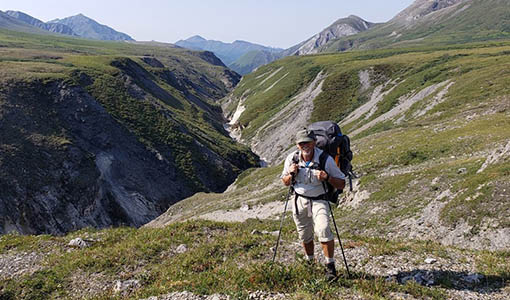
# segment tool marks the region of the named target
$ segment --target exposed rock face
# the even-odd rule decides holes
[[[340,19],[322,31],[306,41],[285,51],[285,55],[302,55],[318,53],[321,47],[330,41],[341,37],[353,35],[366,30],[374,26],[375,24],[366,21],[356,16],[352,15],[348,17]]]
[[[24,233],[61,233],[86,226],[132,225],[139,226],[153,219],[169,205],[190,192],[181,176],[175,174],[173,165],[165,160],[161,161],[156,154],[151,152],[109,114],[84,90],[54,83],[49,89],[42,86],[11,86],[2,95],[8,102],[2,106],[2,123],[11,126],[11,131],[2,125],[2,191],[0,201],[0,232],[18,231]],[[61,131],[66,132],[71,141],[57,137]],[[44,137],[50,131],[54,131],[54,141]]]
[[[94,20],[85,16],[82,14],[77,14],[79,15],[69,17],[62,19],[56,19],[48,22],[48,24],[56,23],[65,25],[69,27],[77,34],[81,37],[93,39],[103,40],[126,41],[134,41],[129,35],[119,32],[105,25],[100,24]]]
[[[417,0],[410,6],[393,18],[389,23],[395,23],[403,25],[409,25],[417,21],[423,17],[437,11],[453,6],[462,2],[473,1],[471,0]]]
[[[125,225],[138,227],[152,220],[163,212],[172,204],[191,195],[198,190],[222,191],[232,182],[240,171],[254,165],[251,154],[220,145],[224,141],[215,141],[219,149],[214,149],[200,136],[194,136],[190,129],[174,121],[174,111],[164,108],[161,103],[180,109],[181,101],[157,84],[153,75],[131,59],[120,59],[112,63],[121,72],[116,79],[121,83],[115,93],[127,93],[132,100],[147,104],[148,114],[143,120],[150,122],[155,118],[153,107],[174,125],[175,137],[187,139],[185,144],[170,140],[167,145],[156,139],[147,141],[160,128],[155,124],[147,126],[139,124],[135,127],[150,131],[145,136],[133,131],[128,123],[141,121],[130,115],[123,116],[111,111],[109,101],[117,101],[109,97],[100,101],[95,96],[98,90],[87,90],[97,79],[89,77],[83,73],[75,78],[81,84],[69,84],[57,79],[47,83],[40,81],[21,82],[14,80],[0,85],[0,234],[14,231],[26,234],[50,233],[59,234],[89,226],[98,227]],[[180,88],[184,96],[192,94],[184,84],[184,80],[206,95],[209,88],[220,94],[225,87],[215,86],[206,75],[201,76],[211,85],[191,81],[175,73],[175,82],[168,83]],[[204,99],[189,96],[189,101],[204,109],[203,113],[208,114],[212,126],[220,126],[222,118],[221,111],[215,111]],[[144,58],[146,64],[163,65],[157,58]],[[183,157],[182,147],[186,147],[194,157]],[[230,81],[229,76],[225,75],[224,81]],[[193,175],[186,173],[191,168]],[[223,155],[222,151],[228,151],[228,155]]]
[[[79,36],[68,26],[63,24],[53,23],[48,24],[43,22],[42,21],[22,12],[18,11],[7,11],[4,12],[12,17],[17,19],[28,24],[39,28],[45,30],[56,33],[64,34],[66,35]]]
[[[313,101],[322,91],[322,85],[326,76],[323,72],[320,72],[305,90],[295,96],[291,102],[287,105],[258,130],[256,136],[252,139],[251,146],[254,152],[258,154],[263,160],[271,164],[275,164],[279,163],[285,158],[289,151],[289,145],[294,145],[293,141],[296,133],[301,129],[307,127],[313,108]]]

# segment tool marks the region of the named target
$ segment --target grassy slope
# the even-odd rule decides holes
[[[44,84],[62,80],[69,85],[81,85],[99,101],[114,117],[132,132],[150,149],[169,149],[175,156],[175,166],[190,179],[190,186],[197,190],[206,189],[195,175],[194,169],[204,167],[204,162],[194,141],[199,142],[232,162],[236,173],[239,169],[255,164],[255,158],[247,148],[233,143],[224,133],[219,115],[219,108],[214,102],[228,91],[220,79],[226,69],[207,63],[190,51],[169,46],[155,46],[126,43],[102,42],[68,38],[43,36],[0,30],[0,69],[1,77],[4,82],[39,82]],[[122,75],[128,67],[135,67],[145,77],[149,78],[149,82],[135,82],[148,93],[150,102],[141,102],[131,96],[124,86]],[[149,55],[156,58],[165,65],[165,69],[150,67],[139,58],[143,55]],[[170,81],[164,76],[168,73],[180,80],[178,84]],[[201,106],[193,104],[186,98],[191,97],[197,99]],[[83,76],[90,78],[84,84]],[[213,173],[223,171],[210,169]]]
[[[246,299],[248,291],[260,290],[287,293],[297,299],[338,299],[340,294],[349,298],[356,294],[365,299],[384,299],[396,293],[409,294],[417,298],[436,299],[446,299],[447,291],[452,288],[451,280],[456,276],[454,272],[441,275],[436,286],[429,288],[410,283],[403,285],[385,281],[383,276],[378,276],[352,269],[354,276],[349,279],[343,278],[333,285],[325,282],[320,268],[309,267],[299,262],[269,265],[270,253],[267,249],[274,243],[274,236],[249,234],[253,230],[278,230],[278,221],[262,222],[253,219],[241,224],[232,224],[201,221],[179,223],[160,229],[142,229],[118,228],[99,231],[93,230],[82,230],[63,237],[39,236],[15,236],[7,235],[0,237],[0,255],[8,255],[35,252],[43,256],[39,264],[43,267],[33,273],[15,278],[0,280],[0,298],[5,299],[37,299],[79,297],[95,299],[137,299],[183,290],[190,291],[196,294],[206,294],[220,293],[229,295],[236,299]],[[366,248],[371,257],[383,256],[389,259],[412,254],[422,257],[432,256],[446,258],[452,255],[468,258],[476,264],[472,268],[487,277],[483,284],[487,287],[502,287],[509,279],[508,252],[494,252],[459,250],[449,249],[433,243],[418,242],[412,243],[350,236],[347,248]],[[125,280],[134,279],[139,281],[139,287],[127,294],[115,294],[112,289],[115,280]],[[84,237],[95,241],[89,249],[70,249],[65,245],[74,237]],[[283,229],[283,238],[287,242],[294,239],[294,226],[288,217]],[[177,247],[184,243],[190,250],[183,253],[176,252]]]
[[[366,120],[362,118],[343,127],[344,132],[349,133],[393,108],[401,97],[421,90],[433,84],[450,80],[454,83],[448,91],[446,101],[436,106],[423,116],[416,118],[411,116],[425,107],[424,102],[418,102],[406,113],[407,121],[397,124],[392,121],[381,122],[353,137],[352,142],[355,152],[353,164],[357,172],[363,175],[360,189],[372,192],[369,200],[359,209],[346,209],[342,222],[349,224],[345,229],[352,232],[362,232],[368,229],[381,234],[395,231],[401,221],[414,216],[442,192],[448,190],[455,195],[441,211],[440,217],[443,224],[451,227],[465,222],[474,227],[471,234],[476,234],[491,219],[497,228],[508,228],[508,184],[510,177],[508,160],[503,160],[480,173],[476,173],[493,150],[505,145],[510,139],[510,131],[508,99],[509,91],[510,43],[500,43],[459,45],[454,47],[383,50],[287,58],[263,67],[246,77],[234,92],[236,96],[249,95],[244,103],[246,110],[239,120],[245,127],[242,137],[249,141],[254,131],[263,124],[321,69],[329,75],[323,86],[323,91],[315,100],[311,121],[329,119],[340,121],[352,111],[367,101],[374,86],[385,82],[394,81],[383,90],[396,86],[379,104],[374,114]],[[361,93],[358,72],[371,69],[373,81],[372,89]],[[291,73],[266,93],[262,92],[287,72]],[[261,83],[270,73],[281,68],[280,72],[262,84]],[[374,214],[382,213],[386,218],[374,218]],[[383,211],[375,213],[374,207],[384,207]],[[458,174],[460,168],[466,168],[466,173]],[[391,170],[396,170],[398,176],[391,176]],[[430,100],[435,94],[425,99]]]

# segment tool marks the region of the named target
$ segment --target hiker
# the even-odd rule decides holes
[[[328,156],[326,161],[324,170],[318,170],[319,158],[322,151],[316,147],[315,137],[312,131],[304,130],[297,132],[296,139],[296,144],[299,151],[291,154],[286,158],[281,178],[283,182],[286,186],[293,185],[295,195],[294,200],[293,216],[298,232],[299,238],[302,242],[306,255],[307,262],[314,262],[314,230],[322,247],[326,262],[326,276],[329,281],[336,279],[336,271],[334,257],[334,239],[332,231],[329,225],[330,206],[326,197],[326,181],[339,190],[344,189],[345,183],[345,176],[337,166],[332,158]]]

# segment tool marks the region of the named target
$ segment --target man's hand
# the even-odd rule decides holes
[[[298,172],[299,168],[300,167],[296,164],[292,164],[289,168],[289,174],[282,178],[282,183],[283,181],[284,185],[288,186],[292,184],[293,184],[294,179]]]
[[[329,175],[323,170],[321,170],[316,173],[316,175],[318,180],[321,181],[327,181],[329,179]]]
[[[315,174],[318,180],[321,181],[327,182],[334,186],[337,190],[338,189],[342,190],[345,186],[345,180],[329,176],[328,173],[322,170],[318,171]]]
[[[297,164],[293,163],[289,168],[289,174],[292,174],[290,175],[294,174],[294,176],[297,175],[297,174],[299,170],[299,166]]]

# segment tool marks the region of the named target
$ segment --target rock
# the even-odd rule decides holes
[[[189,250],[188,249],[186,245],[185,244],[181,244],[176,248],[175,252],[180,254],[185,252]]]
[[[81,248],[85,248],[90,246],[90,244],[81,238],[74,238],[76,239],[72,239],[68,244],[68,246]]]
[[[437,260],[433,258],[426,258],[425,261],[425,263],[429,264],[433,264],[433,263],[437,262]]]
[[[394,276],[398,275],[399,271],[399,269],[395,268],[391,269],[391,270],[387,272],[388,276]]]
[[[458,174],[466,174],[467,173],[467,169],[465,168],[459,168],[457,171]]]
[[[248,205],[243,205],[240,209],[241,211],[246,212],[251,209],[250,208]]]
[[[278,236],[279,235],[279,231],[270,231],[272,232],[266,231],[262,231],[263,234],[269,234],[274,236]]]
[[[136,289],[140,287],[140,283],[139,280],[129,280],[123,281],[117,280],[113,289],[114,292],[117,293],[121,293],[128,292],[132,290]]]

